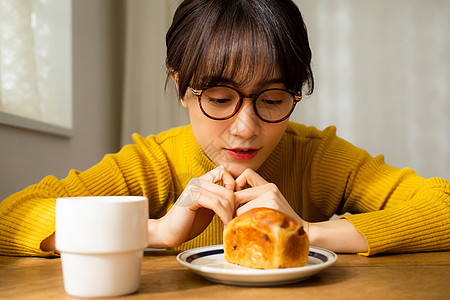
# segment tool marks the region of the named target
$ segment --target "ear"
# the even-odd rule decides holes
[[[178,91],[179,86],[178,81],[178,72],[174,71],[172,71],[171,70],[170,75],[176,86],[176,87]]]
[[[174,71],[172,71],[171,70],[170,75],[176,86],[178,92],[179,87],[178,80],[178,72]],[[187,105],[185,100],[184,102],[184,99],[182,99],[180,100],[183,107],[187,109]]]
[[[180,100],[180,101],[183,107],[186,109],[188,108],[187,105],[186,101],[183,99]]]

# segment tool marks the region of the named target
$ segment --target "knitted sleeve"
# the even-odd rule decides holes
[[[387,165],[382,155],[373,158],[366,152],[335,136],[335,128],[330,128],[326,137],[321,146],[317,149],[311,181],[312,193],[316,199],[331,199],[335,199],[341,201],[337,211],[340,215],[345,212],[352,213],[341,217],[350,221],[365,238],[369,247],[368,252],[361,255],[371,255],[384,252],[409,252],[450,250],[450,184],[447,180],[440,178],[425,179],[419,176],[410,168],[400,169]]]
[[[65,179],[59,180],[53,176],[47,176],[39,183],[31,186],[7,198],[0,203],[0,255],[30,256],[56,256],[55,252],[45,252],[39,249],[41,242],[55,231],[55,210],[56,198],[61,197],[111,195],[144,195],[150,199],[150,216],[155,217],[160,217],[170,196],[167,192],[171,186],[168,164],[164,154],[157,144],[152,142],[152,139],[144,139],[134,135],[136,145],[125,146],[119,153],[106,155],[101,162],[84,172],[71,170]]]
[[[423,179],[408,168],[401,170],[385,165],[381,157],[374,161],[373,169],[361,174],[361,182],[354,190],[354,195],[347,204],[348,208],[352,210],[369,211],[368,213],[348,215],[342,217],[351,221],[357,230],[361,232],[368,242],[368,252],[362,255],[371,255],[384,252],[412,252],[450,250],[450,183],[444,179],[440,178]],[[388,192],[378,210],[372,211],[377,207],[371,208],[370,198],[379,196],[379,192],[383,187]]]

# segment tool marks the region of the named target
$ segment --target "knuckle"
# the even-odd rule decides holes
[[[212,179],[214,179],[216,177],[215,172],[215,170],[213,170],[209,171],[209,172],[205,174],[207,178]]]
[[[246,168],[243,173],[246,174],[250,174],[254,172],[251,168]]]
[[[278,186],[277,188],[276,184],[272,183],[268,183],[267,186],[267,188],[270,192],[275,194],[278,193]]]
[[[202,177],[209,180],[209,181],[214,182],[217,180],[218,180],[223,177],[225,169],[223,166],[219,166],[212,170],[211,170],[208,172],[203,176]]]

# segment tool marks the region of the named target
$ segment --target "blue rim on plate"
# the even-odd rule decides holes
[[[324,249],[316,247],[310,247],[308,262],[307,266],[292,268],[263,270],[247,268],[226,262],[223,255],[223,245],[215,245],[188,250],[181,253],[177,256],[177,261],[182,265],[187,267],[194,272],[211,281],[225,284],[249,286],[268,286],[286,284],[304,280],[319,272],[335,263],[337,256],[334,252]]]

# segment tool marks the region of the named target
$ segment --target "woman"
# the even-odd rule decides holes
[[[370,255],[386,252],[450,250],[450,183],[441,178],[423,179],[409,169],[399,170],[385,164],[382,156],[374,157],[337,137],[333,126],[322,131],[288,121],[289,117],[303,93],[312,93],[314,87],[311,66],[311,56],[306,29],[298,8],[289,0],[186,0],[177,9],[166,39],[168,78],[175,83],[181,103],[189,112],[190,125],[145,138],[134,135],[135,144],[126,146],[118,154],[108,155],[98,164],[85,172],[71,171],[66,179],[59,180],[49,175],[39,183],[9,197],[0,204],[0,254],[49,256],[56,255],[54,245],[54,210],[56,197],[95,195],[143,195],[149,198],[150,218],[148,224],[149,247],[184,249],[222,243],[222,229],[233,217],[255,207],[270,207],[281,211],[303,223],[309,234],[311,245],[338,251]],[[338,220],[328,221],[332,214],[354,213]]]

